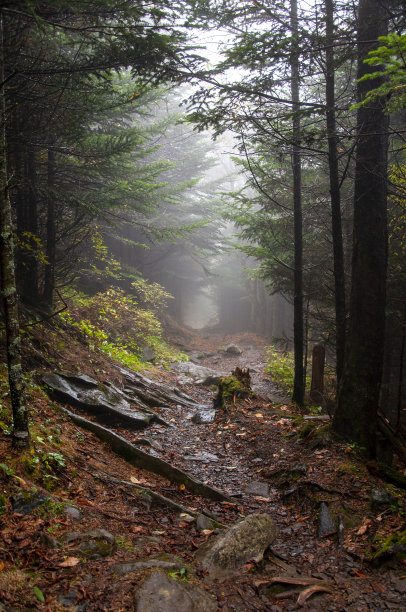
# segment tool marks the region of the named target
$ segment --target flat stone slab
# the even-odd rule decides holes
[[[214,612],[218,610],[216,600],[208,593],[197,586],[176,580],[159,571],[155,571],[151,575],[141,586],[136,592],[134,598],[136,612]]]
[[[238,522],[233,525],[223,533],[210,538],[196,553],[195,558],[208,570],[211,577],[216,578],[222,578],[233,574],[245,563],[251,559],[259,562],[263,557],[265,551],[275,539],[277,534],[277,529],[271,517],[266,514],[253,514]]]
[[[74,374],[63,372],[44,374],[43,381],[57,398],[71,405],[78,406],[87,412],[95,415],[100,422],[111,424],[119,423],[134,429],[144,428],[157,418],[155,414],[132,406],[126,397],[117,390],[102,384],[88,376],[81,374]]]
[[[257,481],[251,481],[245,486],[244,491],[247,493],[258,496],[264,497],[268,497],[270,492],[270,488],[268,484],[263,482]]]

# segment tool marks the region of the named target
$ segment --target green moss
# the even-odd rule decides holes
[[[372,560],[376,563],[381,563],[394,557],[400,560],[406,560],[406,529],[401,532],[393,534],[384,540],[377,540],[378,548],[372,556]]]
[[[303,439],[307,437],[317,426],[317,423],[310,421],[309,421],[302,427],[298,435],[297,439]]]
[[[6,510],[6,498],[4,494],[2,493],[0,493],[0,515],[4,514]]]
[[[229,376],[221,379],[218,387],[218,391],[214,400],[214,405],[217,406],[224,404],[232,404],[235,397],[247,397],[250,393],[250,389],[246,387],[244,383],[234,376]]]

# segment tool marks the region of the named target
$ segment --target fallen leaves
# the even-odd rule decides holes
[[[371,519],[365,518],[364,518],[362,523],[360,527],[356,533],[356,535],[364,535],[372,525],[373,521]]]
[[[58,564],[59,567],[63,567],[68,568],[76,566],[79,562],[80,564],[80,559],[76,557],[67,557],[65,560]]]

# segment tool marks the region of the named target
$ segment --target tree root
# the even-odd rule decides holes
[[[75,414],[64,408],[62,410],[69,416],[74,423],[92,432],[100,439],[108,443],[114,452],[136,467],[140,468],[167,478],[169,481],[185,485],[190,491],[200,496],[217,501],[228,501],[233,502],[233,500],[221,491],[197,480],[160,458],[152,456],[136,447],[122,437],[104,427]]]

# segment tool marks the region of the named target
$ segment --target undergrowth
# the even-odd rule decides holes
[[[149,284],[144,281],[133,282],[134,295],[128,295],[120,288],[112,287],[91,297],[79,293],[71,297],[69,310],[59,314],[63,321],[74,329],[88,344],[90,350],[99,351],[125,366],[137,370],[146,365],[143,361],[143,349],[148,348],[154,352],[156,363],[167,366],[170,362],[188,360],[186,355],[170,346],[164,340],[162,327],[159,316],[172,296],[156,283]]]
[[[293,352],[281,351],[277,350],[273,345],[267,348],[267,358],[268,364],[266,368],[266,372],[277,386],[281,388],[290,394],[293,394],[294,374],[294,357]],[[309,387],[311,382],[311,378],[309,373],[306,374],[306,387]]]

